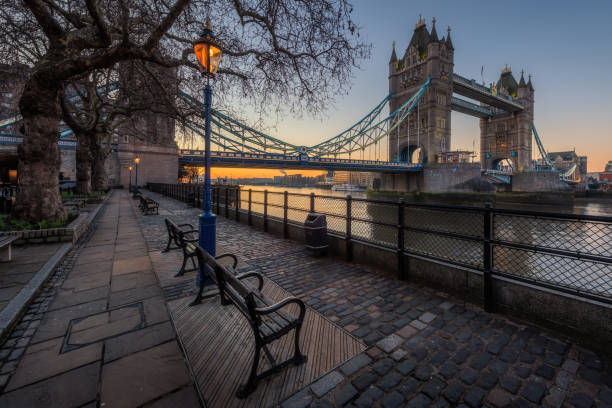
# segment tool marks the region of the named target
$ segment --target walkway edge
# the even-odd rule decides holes
[[[76,244],[76,242],[65,242],[58,250],[41,268],[28,283],[19,292],[0,313],[0,343],[4,340],[12,328],[19,320],[24,312],[39,292],[39,290],[63,260],[68,253]],[[104,206],[109,198],[112,194],[112,193],[106,195],[105,199],[88,215],[88,228]]]

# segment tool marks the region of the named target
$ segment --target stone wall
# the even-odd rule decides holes
[[[559,173],[555,172],[522,172],[513,174],[512,179],[512,192],[569,192],[573,190],[568,184],[562,182],[559,177]]]
[[[490,192],[495,190],[488,182],[483,180],[480,174],[480,165],[477,163],[445,163],[443,164],[430,164],[425,166],[424,170],[420,172],[397,174],[380,174],[380,190],[387,191],[415,192],[417,191],[427,193],[470,192]]]

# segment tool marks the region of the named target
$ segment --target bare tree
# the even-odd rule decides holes
[[[307,111],[316,114],[321,112],[329,100],[348,89],[351,71],[360,59],[368,55],[369,47],[358,39],[358,31],[350,16],[353,7],[345,0],[9,0],[0,0],[0,61],[25,63],[32,68],[20,101],[20,108],[24,123],[24,142],[18,149],[20,186],[14,211],[18,217],[29,219],[57,219],[65,216],[58,190],[58,177],[60,158],[57,143],[61,114],[60,101],[65,83],[95,70],[110,68],[120,61],[140,59],[169,67],[177,67],[179,77],[192,82],[194,90],[199,81],[192,71],[197,66],[192,55],[191,40],[198,35],[207,16],[212,20],[217,37],[222,43],[225,57],[219,73],[217,102],[229,107],[238,100],[247,100],[258,112],[270,112],[285,108],[295,112]]]

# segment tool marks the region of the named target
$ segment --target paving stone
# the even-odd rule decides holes
[[[103,366],[101,382],[100,403],[109,407],[114,406],[137,406],[166,394],[173,390],[191,383],[191,380],[186,369],[182,353],[175,341],[172,341],[119,359]],[[138,388],[138,392],[133,391]]]
[[[492,371],[499,375],[503,375],[508,369],[508,364],[505,363],[497,360],[492,362],[489,366]]]
[[[456,404],[460,399],[466,388],[458,382],[455,381],[449,384],[447,388],[443,392],[443,396],[452,404]]]
[[[489,354],[483,352],[477,353],[470,363],[470,367],[476,370],[481,370],[485,368],[491,360],[491,356]]]
[[[396,387],[396,390],[406,397],[408,397],[415,393],[417,389],[421,386],[421,383],[417,380],[411,377],[407,377],[400,385]]]
[[[530,367],[529,367],[525,365],[519,365],[514,368],[515,373],[520,377],[524,379],[528,377],[530,375],[531,371]]]
[[[166,342],[175,338],[175,332],[170,322],[165,322],[160,324],[148,327],[105,340],[104,359],[105,363],[112,361],[116,359]]]
[[[597,386],[601,384],[601,374],[597,371],[593,369],[585,367],[582,367],[579,372],[580,376],[585,380]]]
[[[361,353],[351,359],[340,367],[340,371],[346,375],[349,376],[355,373],[372,362],[372,360],[366,353]]]
[[[434,400],[440,393],[446,384],[438,378],[434,377],[429,381],[422,387],[421,392],[428,396],[430,399]]]
[[[513,376],[503,376],[500,382],[501,386],[506,390],[512,394],[516,394],[518,391],[521,385],[521,381],[517,378]]]
[[[477,387],[470,387],[465,394],[463,399],[465,403],[471,407],[480,407],[483,399],[486,394],[483,390]]]
[[[417,329],[411,325],[406,325],[401,329],[396,332],[398,335],[406,339],[411,337],[417,333],[419,333]]]
[[[397,365],[396,370],[398,371],[405,376],[407,375],[414,370],[416,366],[416,362],[413,361],[409,359],[408,359]]]
[[[439,305],[439,307],[444,310],[449,310],[456,305],[452,302],[450,301],[446,301]]]
[[[419,408],[429,406],[429,405],[431,401],[426,395],[420,393],[410,399],[406,405],[407,408]]]
[[[583,393],[578,392],[572,395],[570,399],[569,398],[569,402],[573,407],[578,408],[591,408],[593,405],[594,401],[590,397]]]
[[[372,345],[379,341],[383,336],[382,334],[375,332],[371,332],[369,335],[364,338],[364,342],[368,345]]]
[[[63,341],[62,337],[30,346],[21,361],[18,369],[11,379],[5,391],[9,391],[53,376],[90,363],[101,359],[102,349],[102,343],[94,344],[71,351],[63,354],[59,354]]]
[[[494,388],[487,396],[487,401],[494,406],[498,408],[502,408],[511,406],[513,399],[512,395],[498,388]]]
[[[555,369],[550,366],[543,364],[539,366],[535,369],[535,374],[548,380],[552,380],[555,374]]]
[[[459,377],[461,381],[468,385],[475,383],[478,378],[478,373],[470,369],[465,369],[460,372]]]
[[[437,315],[430,312],[424,312],[418,319],[425,323],[431,323],[437,316]]]
[[[377,361],[377,362],[372,365],[372,368],[381,376],[386,374],[394,365],[394,363],[392,359],[388,358],[384,358]]]
[[[402,349],[396,349],[391,355],[391,356],[395,361],[399,361],[405,357],[408,353],[406,350]]]
[[[357,389],[350,384],[347,384],[335,392],[334,397],[336,404],[341,406],[346,404],[358,394]]]
[[[429,406],[429,408],[450,408],[451,406],[450,404],[445,398],[441,397]],[[463,404],[462,404],[457,407],[465,408],[467,407]]]
[[[484,372],[479,378],[477,382],[478,386],[479,386],[484,389],[490,390],[491,389],[497,384],[499,378],[498,378],[497,374],[496,374],[492,372]]]
[[[381,349],[387,353],[389,353],[397,347],[404,342],[404,339],[398,335],[392,334],[377,342],[377,346]]]
[[[95,400],[97,391],[100,369],[100,363],[99,362],[84,366],[21,388],[11,392],[6,392],[0,396],[0,406],[5,407],[74,407],[81,406],[90,401]]]
[[[362,327],[359,329],[355,330],[352,334],[357,337],[363,337],[369,334],[371,331],[372,330],[367,327]]]
[[[554,366],[560,366],[563,362],[563,356],[555,353],[546,353],[544,360],[545,362]]]
[[[433,371],[432,367],[428,365],[418,367],[417,368],[413,375],[419,380],[424,381],[430,381]]]
[[[580,365],[577,361],[569,359],[564,362],[562,366],[563,370],[567,371],[573,374],[577,372]]]
[[[352,384],[359,390],[363,390],[378,380],[378,376],[372,371],[368,370],[352,380]]]
[[[319,398],[320,398],[343,381],[344,377],[337,371],[333,371],[320,379],[311,385],[310,387],[313,393]]]
[[[281,405],[282,408],[305,408],[311,405],[312,399],[311,395],[305,390],[302,390],[291,397],[285,400]]]
[[[612,390],[610,389],[608,389],[602,388],[599,393],[599,399],[605,403],[612,405]]]
[[[523,389],[521,395],[528,400],[534,403],[539,404],[541,400],[545,393],[546,389],[545,385],[534,381],[529,381]]]
[[[386,391],[388,391],[392,388],[399,384],[403,377],[403,376],[394,371],[392,371],[387,374],[379,381],[378,386],[382,389]]]
[[[426,328],[427,326],[426,324],[419,320],[413,320],[410,324],[414,327],[420,330],[422,330]]]
[[[557,375],[555,379],[555,383],[563,390],[567,390],[571,381],[573,377],[573,375],[567,371],[561,370]]]
[[[401,394],[396,391],[393,391],[385,396],[382,400],[381,402],[381,406],[385,408],[394,408],[400,406],[404,400],[404,398]]]
[[[384,396],[384,394],[381,390],[374,386],[369,386],[365,392],[363,392],[355,402],[355,406],[359,407],[370,408],[373,404]]]
[[[546,405],[555,408],[561,408],[566,396],[566,391],[563,390],[557,387],[552,387],[549,392],[544,399],[543,402]]]

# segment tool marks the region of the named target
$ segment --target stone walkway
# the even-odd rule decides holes
[[[503,406],[612,407],[612,368],[609,355],[598,354],[556,333],[552,333],[523,321],[510,320],[501,315],[483,313],[481,308],[418,285],[399,281],[380,271],[332,258],[314,258],[298,243],[281,239],[219,216],[218,221],[218,253],[232,252],[239,256],[241,273],[250,270],[261,272],[369,345],[367,350],[286,401],[284,407],[328,406],[389,407]],[[139,221],[152,254],[165,247],[166,235],[163,217],[197,225],[198,210],[177,201],[147,192],[160,203],[160,216],[140,216]],[[193,281],[184,278],[174,288],[169,277],[165,292],[169,298],[188,295],[194,291]]]
[[[167,406],[200,406],[171,323],[161,289],[153,271],[144,238],[135,217],[135,204],[125,191],[114,193],[98,220],[96,230],[76,247],[52,278],[1,349],[0,385],[3,389],[0,401],[1,407],[106,407]]]

